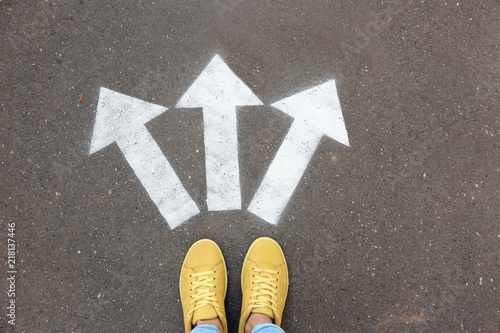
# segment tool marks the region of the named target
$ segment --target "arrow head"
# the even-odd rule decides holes
[[[300,122],[307,127],[317,133],[326,135],[335,140],[349,147],[348,133],[345,126],[340,103],[337,92],[335,81],[332,80],[279,101],[272,104],[272,106],[277,108],[296,119],[294,122]]]
[[[142,126],[150,120],[165,112],[168,108],[147,102],[114,91],[101,86],[100,91],[95,124],[89,154],[92,154],[102,149],[112,143],[135,132]]]
[[[216,55],[182,97],[176,106],[177,108],[188,107],[225,106],[234,107],[238,105],[261,105],[263,104],[245,83],[239,79],[236,75],[224,62],[220,56]]]

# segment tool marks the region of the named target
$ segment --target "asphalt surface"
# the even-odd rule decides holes
[[[183,259],[192,242],[207,237],[219,243],[228,264],[229,285],[226,303],[230,331],[237,329],[241,299],[239,287],[240,266],[250,244],[259,236],[271,236],[282,245],[292,278],[282,326],[288,332],[500,332],[499,249],[500,234],[499,70],[499,1],[266,1],[233,0],[205,1],[61,1],[0,1],[1,213],[0,253],[2,260],[0,332],[183,332],[183,318],[178,292],[178,276]],[[171,109],[146,125],[202,212],[171,231],[116,144],[89,156],[100,86]],[[216,53],[244,81],[265,105],[241,108],[238,114],[238,134],[243,210],[217,212],[207,211],[202,111],[173,107]],[[246,210],[293,120],[269,105],[288,96],[335,78],[351,147],[324,137],[277,227],[266,222]],[[15,223],[16,259],[16,296],[8,296],[8,224]],[[15,326],[8,323],[7,306],[15,299]]]

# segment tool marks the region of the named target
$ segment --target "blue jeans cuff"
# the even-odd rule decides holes
[[[201,325],[196,327],[190,332],[195,333],[221,333],[215,326],[211,325]]]
[[[267,323],[265,324],[256,325],[252,331],[252,333],[285,333],[285,331],[277,325]]]

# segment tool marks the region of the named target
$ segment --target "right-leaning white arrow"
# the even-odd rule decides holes
[[[332,80],[277,102],[271,105],[295,118],[292,125],[251,202],[248,210],[271,224],[277,224],[285,208],[293,194],[324,134],[325,135],[349,147],[348,137],[337,92],[335,81]]]
[[[231,70],[218,55],[216,55],[179,101],[176,107],[181,108],[203,108],[204,134],[206,167],[207,199],[208,210],[217,211],[241,209],[241,194],[238,155],[237,124],[236,107],[244,105],[262,105],[262,103],[252,91]]]

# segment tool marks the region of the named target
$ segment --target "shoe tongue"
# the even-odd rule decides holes
[[[266,315],[272,319],[275,319],[274,313],[272,309],[269,307],[266,306],[262,307],[257,307],[252,309],[252,313],[255,313],[262,314]],[[270,307],[271,303],[270,301],[264,301],[266,300],[262,301],[269,304]],[[265,277],[269,275],[265,274],[264,274]],[[259,286],[260,288],[260,283]]]
[[[272,309],[266,307],[263,307],[259,308],[254,308],[252,311],[252,313],[257,313],[266,315],[272,319],[274,319],[274,311],[273,313]]]
[[[192,323],[193,327],[199,320],[205,320],[214,319],[218,317],[214,307],[210,305],[207,305],[200,308],[193,313]]]

